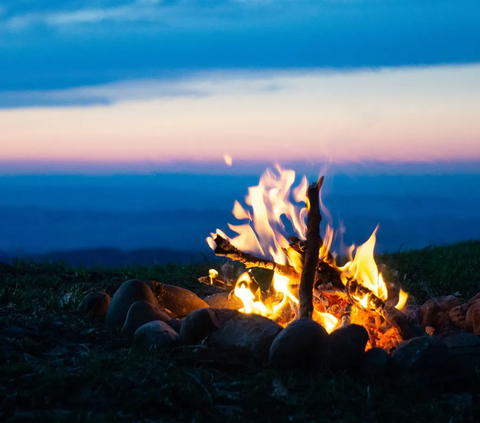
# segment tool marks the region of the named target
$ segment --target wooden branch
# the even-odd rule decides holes
[[[415,322],[408,318],[408,316],[401,311],[396,309],[392,306],[386,306],[384,309],[382,314],[387,321],[397,328],[403,340],[407,340],[416,337],[425,336],[426,334],[425,330]]]
[[[348,326],[351,322],[352,305],[351,304],[347,304],[347,305],[345,308],[344,312],[341,317],[341,322],[340,327],[344,327]]]
[[[307,210],[308,208],[307,221],[306,248],[304,264],[301,278],[299,291],[300,317],[311,319],[313,312],[313,289],[318,262],[319,252],[321,242],[320,233],[320,226],[321,218],[319,202],[319,194],[323,181],[323,176],[317,182],[310,185],[307,191]]]
[[[326,285],[330,284],[334,287],[343,290],[345,287],[341,280],[340,275],[340,271],[332,266],[328,263],[324,261],[319,261],[317,268],[317,276],[316,274],[317,280],[315,286],[322,285]]]
[[[293,266],[279,264],[267,259],[259,258],[247,253],[241,251],[231,244],[228,240],[217,234],[214,240],[217,246],[214,251],[215,255],[229,258],[229,259],[243,263],[248,268],[261,268],[271,270],[281,275],[288,277],[292,283],[298,283],[300,280],[300,275],[298,274]]]
[[[351,296],[354,295],[360,297],[364,297],[365,295],[369,295],[369,303],[373,304],[376,309],[380,310],[385,308],[385,302],[378,297],[370,290],[364,286],[358,283],[358,281],[354,279],[349,279],[345,288],[347,295]]]

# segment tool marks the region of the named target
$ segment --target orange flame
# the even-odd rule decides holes
[[[249,188],[245,201],[246,207],[235,201],[232,214],[239,220],[248,220],[248,223],[237,225],[229,224],[229,228],[238,235],[232,238],[227,237],[221,230],[217,229],[216,233],[229,240],[231,244],[243,251],[262,256],[270,256],[277,264],[291,264],[300,274],[302,267],[302,255],[290,248],[284,232],[293,232],[301,240],[305,240],[307,209],[302,203],[306,203],[307,178],[303,177],[299,185],[293,188],[295,181],[295,172],[276,166],[276,172],[268,169],[261,177],[258,186]],[[377,227],[367,241],[359,247],[350,247],[351,260],[342,267],[335,267],[339,270],[342,282],[346,285],[349,279],[354,279],[372,293],[354,299],[365,309],[371,307],[370,301],[372,294],[385,302],[388,298],[388,291],[382,275],[378,270],[374,257]],[[243,303],[244,307],[240,311],[247,313],[254,313],[273,318],[279,316],[288,304],[295,311],[299,303],[298,296],[298,288],[294,286],[288,278],[275,273],[272,282],[273,294],[264,300],[256,293],[251,291],[251,278],[249,272],[244,272],[237,281],[234,293]],[[334,234],[333,228],[328,224],[323,238],[324,242],[319,253],[319,259],[324,260],[335,266],[334,254],[331,250]],[[329,333],[337,327],[339,322],[335,315],[315,310],[313,318],[324,327]],[[408,295],[401,290],[396,308],[401,309],[406,303]],[[214,234],[206,240],[212,249],[215,249]],[[329,214],[321,202],[323,214],[328,218]],[[287,221],[289,227],[284,226]]]

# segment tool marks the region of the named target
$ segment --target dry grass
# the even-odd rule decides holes
[[[215,356],[201,348],[178,348],[168,353],[132,349],[129,342],[123,335],[79,314],[75,309],[86,291],[103,288],[112,294],[122,281],[131,278],[148,278],[198,289],[197,279],[208,271],[208,265],[138,267],[113,270],[70,268],[61,263],[38,264],[18,261],[12,265],[0,265],[0,421],[102,421],[275,422],[331,422],[457,422],[478,421],[480,414],[477,394],[456,396],[439,392],[427,392],[420,386],[407,389],[397,386],[391,381],[366,382],[353,375],[324,372],[309,374],[276,371],[232,352],[218,352]],[[459,291],[466,298],[479,290],[480,274],[479,264],[480,242],[471,242],[448,247],[382,256],[380,260],[399,272],[397,276],[416,299],[423,300],[430,296]]]

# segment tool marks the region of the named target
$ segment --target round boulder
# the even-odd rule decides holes
[[[220,309],[229,309],[238,310],[244,307],[243,302],[239,298],[234,295],[231,295],[227,293],[218,293],[209,296],[204,299],[205,301],[210,307]]]
[[[283,328],[273,321],[260,315],[239,313],[238,315],[225,322],[225,324],[218,330],[212,333],[207,339],[208,344],[214,348],[227,349],[239,349],[247,352],[262,359],[267,357],[269,348],[276,336],[281,332]]]
[[[196,309],[208,307],[207,303],[192,292],[186,289],[174,285],[162,284],[162,292],[160,297],[161,305],[173,315],[178,316],[186,316]]]
[[[236,316],[239,312],[235,310],[206,308],[196,309],[181,321],[180,335],[183,341],[187,344],[198,344],[209,335],[215,331],[221,328],[226,321]]]
[[[465,321],[465,325],[466,329],[476,335],[480,335],[480,300],[477,300],[471,304],[466,313]]]
[[[369,336],[367,331],[362,325],[351,324],[350,325],[337,329],[329,335],[328,346],[326,357],[326,364],[333,369],[349,369],[358,367],[362,362]]]
[[[87,294],[80,304],[79,306],[79,310],[87,315],[87,316],[100,317],[104,316],[109,306],[110,302],[110,296],[103,292],[92,292]]]
[[[133,337],[136,330],[141,326],[149,322],[158,320],[166,322],[170,322],[170,317],[163,311],[156,306],[146,301],[137,301],[131,305],[127,314],[125,323],[122,329],[128,336]]]
[[[420,306],[419,310],[420,314],[420,319],[422,326],[436,326],[441,323],[441,319],[444,315],[441,314],[442,311],[447,313],[453,308],[457,306],[461,305],[461,301],[456,297],[452,295],[447,296],[443,296],[428,300],[424,304]]]
[[[145,282],[138,280],[128,280],[121,285],[114,295],[111,301],[106,314],[105,323],[109,326],[120,328],[125,324],[127,314],[132,304],[138,301],[145,301],[150,303],[153,305],[158,305],[157,301],[151,289]]]
[[[327,332],[322,326],[310,319],[300,319],[294,321],[278,334],[271,344],[269,352],[269,362],[274,365],[278,365],[292,367],[310,367],[318,363],[326,347],[328,336]]]
[[[166,323],[162,321],[152,321],[141,326],[137,329],[134,335],[134,344],[140,347],[150,349],[154,348],[157,349],[168,349],[173,347],[178,343],[179,339],[178,333]]]
[[[364,354],[360,369],[360,375],[365,378],[370,379],[382,379],[386,374],[390,357],[388,353],[384,349],[380,348],[372,348]]]
[[[398,348],[393,351],[390,369],[395,381],[400,384],[404,384],[409,385],[419,383],[424,383],[428,388],[441,387],[445,381],[451,374],[450,356],[449,349],[446,345],[435,337],[427,336],[418,337],[402,342]]]

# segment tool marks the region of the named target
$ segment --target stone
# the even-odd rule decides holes
[[[320,325],[314,321],[309,319],[298,319],[291,323],[274,338],[269,350],[269,363],[275,365],[280,366],[310,368],[318,364],[320,358],[324,353],[328,339],[328,335],[325,329]]]
[[[180,332],[181,324],[181,320],[176,318],[172,318],[167,322],[170,327],[171,327],[178,333]]]
[[[147,301],[137,301],[130,306],[127,314],[125,323],[122,329],[128,336],[133,338],[135,331],[141,326],[151,321],[160,320],[166,322],[170,321],[170,318],[163,310]]]
[[[151,289],[144,281],[137,280],[128,280],[121,285],[114,295],[107,310],[105,319],[105,323],[109,326],[117,328],[121,328],[125,323],[126,317],[131,305],[138,301],[146,301],[154,305],[158,304],[156,299]]]
[[[381,348],[372,348],[366,352],[363,356],[359,374],[363,377],[368,379],[372,379],[376,380],[384,378],[386,375],[390,358],[389,354],[385,350]]]
[[[450,378],[447,382],[449,388],[454,390],[463,389],[468,386],[471,389],[480,389],[479,380],[477,376],[477,369],[480,368],[480,338],[470,333],[462,331],[452,331],[439,335],[438,338],[449,347],[450,355],[450,359],[448,363],[450,371]]]
[[[143,325],[137,329],[134,335],[134,344],[140,347],[150,349],[169,349],[175,346],[179,341],[179,334],[166,323],[162,321],[152,321]]]
[[[478,299],[470,305],[466,313],[465,320],[465,328],[469,331],[476,335],[480,335],[480,299]]]
[[[186,289],[174,285],[162,284],[162,292],[159,298],[162,306],[166,310],[174,317],[181,316],[186,316],[196,309],[210,307],[207,303],[192,292]]]
[[[207,344],[215,348],[228,349],[239,349],[253,355],[262,360],[268,358],[268,351],[272,342],[275,338],[283,329],[280,325],[269,319],[260,315],[239,313],[238,315],[229,320],[218,330],[212,333],[207,339]]]
[[[361,363],[369,337],[367,330],[362,326],[354,324],[347,325],[349,326],[338,328],[329,335],[327,353],[325,359],[326,365],[334,369],[350,369],[357,368]]]
[[[238,310],[244,307],[243,303],[237,296],[226,293],[217,293],[204,298],[205,302],[211,307],[219,309],[229,309]]]
[[[80,304],[79,307],[79,311],[83,312],[88,316],[99,317],[103,317],[107,311],[110,303],[110,296],[103,292],[92,292],[87,294]]]
[[[454,307],[448,312],[450,320],[454,325],[461,329],[465,330],[465,318],[469,307],[468,304],[464,304],[459,306]]]
[[[450,352],[449,348],[445,344],[435,337],[427,336],[413,338],[403,342],[392,354],[390,370],[394,380],[399,384],[408,385],[422,383],[429,388],[437,389],[444,385],[446,380],[450,378],[452,374],[452,369]]]
[[[440,324],[439,317],[439,313],[444,312],[449,312],[453,308],[457,306],[462,305],[460,299],[452,295],[443,296],[428,300],[420,307],[420,322],[422,326],[436,326]]]
[[[198,344],[209,335],[223,326],[226,321],[236,316],[239,312],[235,310],[225,309],[202,308],[196,310],[191,313],[181,321],[180,336],[185,344]]]
[[[480,338],[477,336],[467,332],[461,331],[450,331],[439,335],[437,338],[446,345],[453,350],[460,350],[458,349],[473,348],[477,349],[478,353],[480,354]]]

